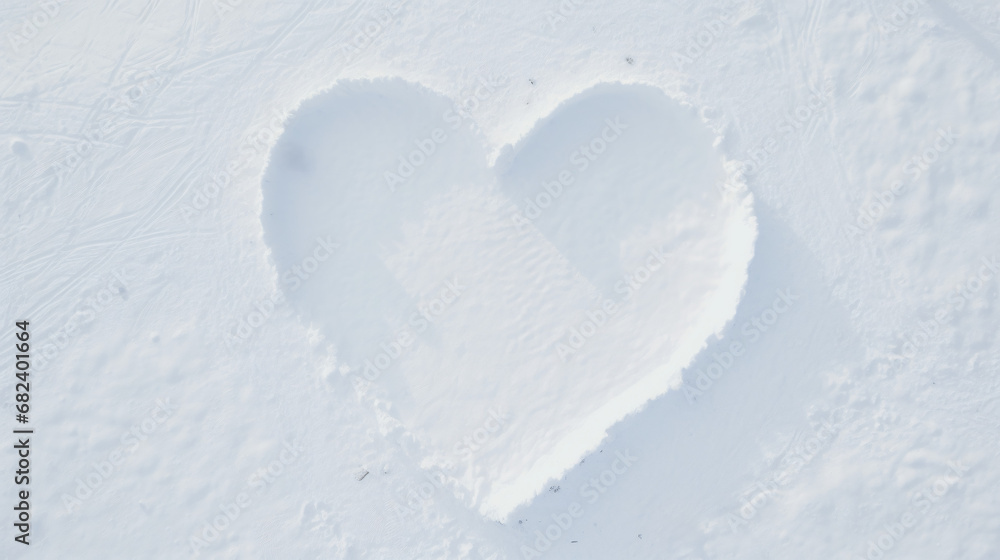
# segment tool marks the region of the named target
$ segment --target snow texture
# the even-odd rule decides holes
[[[17,0],[0,4],[0,337],[2,426],[0,558],[23,559],[656,559],[660,560],[952,558],[990,560],[1000,557],[1000,446],[1000,283],[1000,7],[984,0],[622,1],[552,0],[387,2],[222,0],[77,2]],[[15,542],[16,438],[15,321],[31,321],[31,545]]]

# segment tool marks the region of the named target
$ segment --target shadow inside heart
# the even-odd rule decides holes
[[[446,99],[425,89],[399,80],[347,83],[306,101],[286,123],[285,132],[274,148],[263,182],[262,226],[288,300],[306,317],[322,325],[327,336],[336,343],[339,359],[357,365],[379,348],[380,342],[392,339],[395,328],[391,323],[405,310],[415,310],[420,298],[403,287],[383,260],[403,240],[402,225],[422,219],[427,201],[455,185],[484,180],[487,170],[481,142],[464,126],[454,131],[441,117],[452,106]],[[402,184],[388,186],[385,173],[399,174],[400,158],[409,159],[429,137],[435,151],[422,159],[413,156],[412,173]],[[320,254],[332,253],[312,270],[308,260],[318,249]],[[440,144],[430,137],[435,129],[446,130],[447,139]],[[326,252],[319,240],[328,238],[337,248]]]
[[[542,233],[607,297],[615,297],[615,287],[627,272],[623,268],[622,247],[637,230],[648,229],[660,222],[694,191],[709,190],[726,179],[716,153],[711,149],[713,137],[692,111],[667,98],[662,91],[649,86],[601,84],[575,97],[536,125],[529,136],[508,153],[517,153],[499,165],[505,168],[500,177],[503,190],[518,207],[521,215]]]
[[[374,399],[418,442],[423,465],[435,468],[464,503],[500,520],[599,444],[609,426],[678,383],[682,370],[735,313],[756,233],[749,196],[727,194],[719,187],[727,178],[709,132],[692,112],[650,86],[601,85],[579,94],[537,124],[517,145],[504,148],[494,169],[487,168],[484,145],[469,116],[458,116],[449,100],[399,79],[340,84],[302,104],[274,149],[263,183],[263,227],[286,296],[302,317],[316,325],[335,346],[348,378],[365,398]]]

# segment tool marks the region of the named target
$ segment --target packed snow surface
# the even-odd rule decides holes
[[[601,85],[575,96],[546,117],[490,168],[479,137],[463,125],[464,106],[453,111],[446,98],[400,80],[338,85],[299,107],[276,146],[263,182],[263,229],[293,307],[321,330],[360,391],[389,412],[420,443],[424,466],[438,468],[462,488],[465,502],[501,519],[598,446],[610,425],[680,382],[681,371],[734,314],[752,254],[755,228],[747,201],[728,194],[723,166],[708,131],[692,113],[648,86]],[[491,412],[502,417],[485,426]],[[482,97],[496,85],[482,85]]]
[[[641,1],[552,0],[387,2],[222,0],[73,2],[46,0],[0,4],[0,353],[3,424],[0,558],[560,559],[992,559],[1000,557],[1000,382],[1000,208],[1000,6],[983,0]],[[19,423],[16,368],[18,321],[30,321],[30,422]],[[30,546],[15,540],[18,490],[30,489]],[[30,427],[30,484],[16,484],[19,433]]]

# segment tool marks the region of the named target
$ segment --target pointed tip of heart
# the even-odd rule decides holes
[[[610,427],[679,384],[681,372],[732,319],[744,287],[756,237],[753,199],[735,164],[724,161],[701,117],[653,87],[604,84],[557,105],[557,109],[498,152],[493,170],[482,167],[482,144],[475,135],[457,136],[462,123],[451,102],[393,81],[355,84],[304,104],[277,144],[264,188],[262,220],[282,286],[301,315],[317,324],[357,380],[368,382],[366,399],[392,401],[393,434],[404,430],[447,466],[452,486],[462,489],[462,501],[495,519],[505,518],[600,445]],[[503,408],[512,418],[496,436],[483,431],[482,410]],[[531,218],[524,228],[510,222],[511,207]],[[448,457],[456,449],[470,449],[469,437],[478,451],[459,460]],[[455,276],[462,281],[458,295],[446,283]],[[445,116],[455,116],[459,127],[452,130]]]

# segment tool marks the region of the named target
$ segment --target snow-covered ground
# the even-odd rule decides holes
[[[0,5],[1,362],[0,397],[8,430],[30,428],[30,483],[15,484],[20,434],[9,433],[3,447],[4,558],[721,559],[1000,558],[999,443],[1000,205],[1000,8],[988,2],[946,0],[757,2],[543,0],[538,2],[270,2],[247,0],[88,3],[47,0]],[[16,337],[30,321],[30,423],[17,424]],[[17,541],[18,491],[30,489],[29,547]]]

